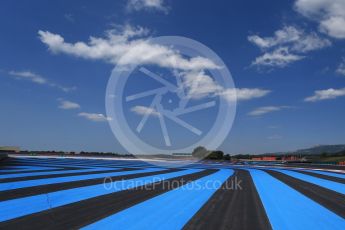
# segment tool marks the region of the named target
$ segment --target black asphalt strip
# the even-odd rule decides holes
[[[23,229],[77,229],[81,227],[92,223],[125,209],[166,192],[192,181],[211,174],[218,170],[205,170],[200,172],[182,176],[167,180],[163,182],[158,182],[151,186],[142,187],[104,195],[52,209],[0,223],[0,229],[14,229],[18,228]],[[168,184],[173,185],[173,187],[168,186]]]
[[[53,184],[44,185],[40,186],[36,186],[18,189],[3,191],[0,192],[0,201],[19,198],[23,197],[30,196],[47,193],[63,190],[92,185],[101,184],[104,182],[104,178],[95,178],[97,179],[83,180],[70,182]],[[127,175],[111,177],[107,177],[108,179],[113,181],[130,179],[140,177],[149,176],[161,173],[163,170],[159,171],[144,173],[142,173]],[[163,172],[167,173],[171,172],[180,171],[180,169],[170,169]],[[135,170],[137,169],[127,169],[121,171],[128,171]]]
[[[60,169],[55,169],[39,170],[32,170],[17,172],[5,172],[5,173],[0,171],[0,174],[3,175],[17,174],[24,173],[28,173],[43,172],[49,172],[60,171],[71,170],[73,169],[68,169],[62,168]]]
[[[286,184],[299,192],[311,199],[330,210],[345,219],[345,195],[336,192],[320,186],[300,180],[282,173],[276,171],[264,170],[272,176]]]
[[[244,170],[236,170],[234,175],[230,178],[223,185],[193,217],[186,225],[183,229],[241,229],[245,230],[254,229],[258,230],[263,229],[272,229],[267,216],[249,172]],[[239,181],[240,186],[236,187],[236,181]]]
[[[345,184],[345,179],[331,176],[325,175],[307,171],[299,170],[294,170],[294,171],[308,175],[323,179],[324,179],[336,182]]]
[[[121,169],[115,169],[99,171],[93,171],[77,173],[70,172],[72,173],[53,174],[44,175],[36,176],[30,176],[24,177],[12,178],[0,179],[0,183],[14,182],[19,181],[25,181],[30,180],[43,179],[59,177],[79,176],[84,175],[93,174],[108,173],[122,171],[125,169],[126,170],[130,170],[127,168],[123,168]],[[140,170],[140,168],[135,168],[138,170]]]

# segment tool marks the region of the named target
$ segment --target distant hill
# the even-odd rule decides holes
[[[340,152],[345,151],[345,145],[317,145],[319,146],[310,147],[312,148],[303,149],[292,152],[294,154],[298,154],[309,155],[327,153],[336,153]]]
[[[297,150],[296,151],[284,152],[266,153],[260,155],[283,155],[287,154],[294,155],[300,155],[298,154],[305,155],[318,155],[324,153],[336,153],[345,152],[345,144],[343,145],[320,145],[309,148]]]

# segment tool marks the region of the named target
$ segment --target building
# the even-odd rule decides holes
[[[256,161],[261,161],[262,159],[262,157],[252,157],[251,160]]]
[[[273,156],[264,156],[262,160],[265,161],[273,161],[277,160],[277,157]]]
[[[301,160],[296,156],[283,156],[282,159],[284,161],[294,161]]]
[[[277,159],[277,157],[273,156],[262,156],[258,157],[252,157],[251,160],[254,161],[276,161]]]

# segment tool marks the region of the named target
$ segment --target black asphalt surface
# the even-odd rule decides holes
[[[333,212],[344,218],[345,218],[345,195],[336,192],[320,186],[306,182],[284,174],[282,173],[270,170],[266,170],[269,174],[283,182],[304,195],[312,199],[318,203],[324,206]]]
[[[99,171],[83,172],[75,173],[75,172],[60,174],[45,175],[35,176],[31,176],[15,178],[0,179],[0,183],[9,182],[21,181],[25,180],[29,180],[44,179],[58,177],[56,176],[63,177],[76,176],[93,174],[108,173],[113,172],[117,172],[127,170],[132,170],[129,168],[125,168],[123,169],[119,169],[105,170]]]
[[[320,174],[312,172],[302,171],[297,171],[300,173],[306,174],[312,176],[323,179],[333,181],[338,183],[342,183],[345,184],[345,179],[331,176]]]
[[[92,185],[101,184],[104,182],[104,178],[98,178],[96,179],[84,180],[73,182],[68,182],[55,184],[51,184],[18,189],[3,191],[0,192],[0,201],[24,197],[53,192],[63,190],[75,188]],[[157,172],[148,172],[146,173],[142,173],[127,175],[120,176],[108,177],[108,179],[114,181],[125,180],[134,178],[139,177],[149,176],[157,174]],[[165,172],[175,172],[181,169],[170,169]],[[137,170],[135,169],[121,170],[124,171]]]
[[[86,186],[103,184],[105,178],[85,179],[61,183],[47,184],[16,189],[11,189],[0,191],[0,229],[78,229],[102,220],[108,217],[160,196],[164,196],[171,191],[189,183],[213,174],[224,169],[232,169],[234,173],[203,203],[183,225],[183,229],[241,229],[246,230],[250,229],[267,230],[273,228],[272,222],[269,218],[262,199],[262,195],[256,187],[257,183],[252,175],[252,171],[263,171],[269,176],[298,192],[302,196],[309,198],[311,202],[315,202],[344,220],[345,227],[345,196],[342,189],[335,191],[328,188],[299,179],[274,170],[272,166],[259,167],[253,166],[236,166],[224,164],[198,163],[181,168],[162,168],[143,162],[138,161],[114,160],[52,159],[39,159],[35,158],[19,159],[6,159],[0,163],[0,175],[4,175],[0,180],[0,187],[6,183],[14,183],[31,180],[62,178],[67,178],[71,176],[94,175],[120,171],[129,173],[134,170],[140,170],[155,167],[160,171],[146,172],[111,177],[112,181],[130,180],[136,178],[156,175],[166,173],[179,172],[186,169],[198,169],[197,172],[180,176],[148,185],[83,199],[64,205],[53,208],[51,206],[43,210],[3,221],[1,221],[1,213],[7,214],[1,211],[2,204],[12,200],[19,201],[23,198],[76,188],[82,188]],[[343,175],[339,167],[324,166],[320,165],[315,168],[327,170],[338,169],[330,172],[338,174],[323,175],[316,172],[309,172],[299,169],[302,165],[298,164],[298,168],[290,165],[284,170],[294,171],[345,186],[345,179],[334,176]],[[285,200],[284,194],[277,194],[268,189],[269,195],[278,196]],[[25,173],[41,172],[45,175],[30,176]],[[13,174],[24,175],[16,178],[6,178],[6,175],[15,175]],[[30,170],[30,167],[48,167],[41,170]],[[96,171],[78,172],[72,170],[88,170],[89,168]],[[313,168],[310,164],[302,166],[306,168]],[[61,172],[61,174],[49,174],[49,172]],[[122,229],[120,225],[114,229]],[[174,187],[166,186],[173,183]],[[11,167],[21,166],[19,169]],[[345,229],[340,225],[338,229]],[[12,212],[17,211],[9,208]],[[69,170],[68,174],[63,172]],[[22,203],[24,209],[26,204]],[[291,200],[291,205],[295,202]],[[162,208],[166,204],[162,203]]]
[[[218,170],[206,170],[204,171],[179,177],[164,182],[158,182],[151,186],[138,188],[96,197],[83,201],[37,213],[31,216],[14,219],[13,221],[7,221],[0,224],[0,228],[16,229],[14,228],[29,229],[76,229],[96,221],[134,205],[149,199],[183,185],[187,183],[211,174]],[[174,187],[167,187],[167,183],[174,181]]]
[[[272,229],[258,194],[256,190],[250,175],[246,170],[237,170],[234,175],[223,184],[222,189],[219,189],[205,205],[197,213],[186,225],[183,229],[224,229],[222,230],[231,229],[236,229],[251,230],[249,229],[263,230]],[[235,186],[237,180],[240,186]]]

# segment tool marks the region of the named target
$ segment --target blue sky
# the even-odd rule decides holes
[[[199,1],[195,0],[183,1],[146,0],[92,1],[1,1],[0,14],[1,41],[0,46],[0,107],[0,145],[12,145],[34,150],[101,151],[126,152],[114,136],[108,124],[104,100],[107,83],[112,70],[122,56],[121,49],[129,50],[137,40],[144,42],[150,37],[174,35],[190,38],[200,42],[212,49],[220,57],[230,70],[237,90],[237,111],[231,132],[219,148],[228,153],[259,153],[292,150],[320,144],[345,144],[345,3],[341,0],[321,0],[316,2],[311,0],[279,1],[270,0],[260,1]],[[153,112],[149,129],[141,134],[156,146],[163,145],[156,129]],[[148,111],[129,110],[128,118],[134,129],[142,114]],[[179,136],[173,142],[182,146],[188,137],[177,128],[171,130],[172,135]],[[193,118],[206,126],[212,115],[210,110]],[[135,85],[129,92],[154,87],[154,83],[147,82]],[[100,43],[90,44],[90,36],[99,39],[111,48],[99,51]],[[161,60],[151,60],[154,64],[163,65]],[[82,43],[85,47],[81,48],[76,45]]]

